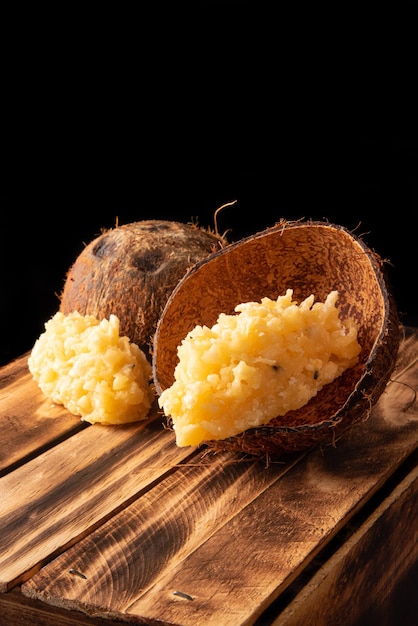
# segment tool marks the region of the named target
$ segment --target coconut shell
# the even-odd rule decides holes
[[[303,407],[275,418],[266,425],[223,440],[205,442],[207,446],[220,450],[237,450],[248,454],[273,456],[306,449],[320,442],[334,442],[340,434],[355,424],[365,420],[386,386],[395,365],[400,339],[400,326],[395,302],[381,258],[358,237],[341,226],[325,222],[299,221],[279,224],[228,246],[197,263],[179,283],[170,296],[158,323],[153,346],[153,376],[158,395],[174,383],[174,368],[178,361],[177,348],[188,332],[198,325],[213,326],[220,313],[233,314],[236,305],[247,301],[260,301],[262,297],[276,298],[292,288],[294,300],[300,302],[313,293],[316,301],[323,302],[331,290],[338,290],[339,296],[337,303],[341,319],[353,317],[358,324],[358,340],[362,348],[358,363],[325,387]]]
[[[92,315],[100,319],[109,318],[110,314],[118,315],[120,322],[120,333],[127,336],[143,350],[151,361],[150,346],[158,319],[171,292],[190,267],[223,245],[222,237],[191,224],[161,220],[144,220],[126,224],[104,232],[85,247],[67,273],[60,299],[60,310],[66,315],[76,310],[83,315]]]

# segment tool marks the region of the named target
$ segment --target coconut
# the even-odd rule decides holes
[[[115,315],[120,319],[120,335],[125,335],[143,351],[151,362],[150,347],[158,319],[171,292],[190,267],[211,253],[219,249],[224,243],[224,237],[192,224],[162,220],[143,220],[122,225],[106,231],[89,243],[82,251],[68,271],[60,298],[60,311],[66,315],[75,311],[83,315],[92,315],[100,320]]]
[[[180,281],[169,297],[158,323],[153,342],[153,374],[156,391],[159,395],[174,383],[174,371],[178,361],[177,349],[184,338],[197,325],[212,327],[221,313],[232,314],[239,303],[260,301],[264,297],[275,299],[291,288],[295,300],[302,301],[313,293],[316,300],[323,301],[331,291],[338,290],[337,306],[341,320],[354,319],[361,351],[357,363],[332,382],[324,386],[305,406],[274,418],[265,425],[247,430],[233,437],[203,443],[214,450],[234,450],[258,456],[273,456],[304,450],[319,443],[334,443],[340,435],[355,424],[366,420],[372,408],[385,389],[395,365],[400,341],[400,327],[395,301],[381,257],[367,246],[363,240],[342,226],[322,221],[299,221],[295,222],[281,222],[272,227],[229,245],[198,262]]]

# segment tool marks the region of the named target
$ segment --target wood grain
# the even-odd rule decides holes
[[[37,453],[44,448],[53,445],[57,441],[74,433],[86,427],[86,424],[81,423],[80,418],[72,415],[61,406],[56,405],[44,396],[27,368],[27,354],[0,369],[0,427],[2,444],[0,448],[0,476]]]
[[[273,626],[329,626],[331,614],[333,624],[378,624],[382,626],[404,625],[416,623],[418,600],[416,594],[416,576],[412,573],[418,564],[418,543],[416,539],[418,512],[418,468],[414,468],[410,474],[405,478],[371,515],[369,519],[357,530],[320,570],[283,612],[271,622]],[[393,595],[398,592],[399,581],[407,581],[408,573],[415,584],[410,584],[403,595],[404,601],[393,611]],[[404,538],[415,534],[415,541],[408,543]]]
[[[58,605],[73,608],[81,607],[88,612],[93,611],[100,615],[128,615],[130,607],[138,597],[172,568],[205,543],[214,532],[227,523],[260,493],[283,476],[292,464],[272,464],[267,467],[259,461],[238,461],[226,453],[179,468],[120,514],[116,516],[79,546],[67,551],[51,570],[41,570],[34,584],[28,580],[23,592],[31,597],[46,598]],[[71,568],[81,572],[85,578],[69,574]],[[171,586],[171,594],[177,589]]]
[[[103,619],[91,617],[78,611],[72,611],[49,605],[39,601],[28,598],[22,595],[19,588],[17,587],[7,593],[0,594],[0,622],[1,626],[121,626],[121,622],[107,619]]]
[[[146,488],[190,455],[190,450],[177,448],[173,443],[172,432],[163,429],[159,420],[146,423],[138,423],[112,427],[95,425],[76,434],[7,475],[0,478],[0,532],[3,548],[0,553],[0,591],[6,590],[34,573],[41,565],[84,536]]]
[[[170,473],[131,504],[33,576],[21,588],[25,595],[59,606],[138,623],[193,626],[197,624],[231,626],[251,624],[279,597],[318,554],[387,481],[416,448],[418,441],[418,406],[412,402],[418,383],[416,343],[406,340],[395,374],[368,421],[353,429],[333,446],[318,448],[288,464],[264,466],[261,462],[235,461],[233,456],[209,455]],[[71,569],[86,577],[70,574]]]

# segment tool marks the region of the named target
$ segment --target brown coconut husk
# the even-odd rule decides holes
[[[213,326],[221,312],[232,315],[237,304],[249,301],[260,301],[264,296],[274,299],[292,288],[294,300],[300,302],[313,293],[316,301],[324,301],[331,290],[339,290],[338,304],[341,320],[351,316],[358,323],[358,340],[362,348],[358,364],[347,370],[333,382],[327,385],[303,407],[272,419],[266,426],[249,430],[228,439],[204,442],[214,450],[235,450],[250,454],[268,456],[304,450],[320,442],[334,442],[340,434],[355,424],[365,420],[386,386],[395,365],[400,339],[400,327],[397,310],[382,259],[358,237],[344,227],[326,222],[299,221],[279,224],[228,246],[197,263],[180,282],[170,296],[158,323],[153,344],[153,374],[158,395],[174,382],[174,370],[178,361],[177,348],[188,332],[198,325]]]
[[[200,260],[222,247],[226,241],[224,237],[192,224],[163,220],[144,220],[123,225],[105,231],[86,246],[68,271],[60,298],[60,311],[67,315],[75,310],[84,315],[92,315],[99,319],[108,318],[113,313],[120,319],[120,334],[125,335],[142,349],[151,362],[150,347],[158,319],[171,292],[188,270]]]

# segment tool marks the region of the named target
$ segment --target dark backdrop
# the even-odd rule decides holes
[[[189,3],[154,3],[156,11],[99,10],[45,15],[38,8],[5,20],[2,107],[0,185],[0,364],[29,351],[48,318],[57,310],[66,272],[84,246],[104,228],[141,219],[197,220],[203,226],[213,226],[214,211],[225,202],[238,201],[219,215],[219,230],[230,229],[234,240],[269,226],[281,219],[326,219],[353,229],[386,260],[402,319],[407,323],[418,323],[417,285],[417,143],[410,134],[416,119],[415,77],[415,15],[409,2],[386,11],[346,9],[331,11],[311,4],[278,9],[275,2],[203,2],[191,8]],[[395,46],[391,33],[401,34]]]
[[[272,225],[282,218],[289,220],[304,218],[323,219],[346,226],[362,235],[366,243],[388,261],[388,269],[402,321],[407,324],[418,325],[416,229],[418,203],[417,182],[417,143],[406,138],[392,141],[364,140],[323,145],[296,143],[260,160],[258,155],[247,150],[245,159],[238,150],[228,149],[229,160],[199,160],[204,154],[173,154],[146,164],[138,157],[104,158],[96,151],[94,161],[80,154],[77,161],[54,162],[54,158],[27,161],[21,181],[1,199],[2,225],[0,327],[0,360],[3,364],[31,349],[45,322],[57,310],[66,272],[85,244],[98,235],[101,229],[141,219],[173,219],[183,221],[196,221],[202,226],[214,227],[213,214],[221,204],[237,200],[236,204],[225,209],[218,215],[218,227],[221,232],[230,228],[230,238],[235,240]]]

